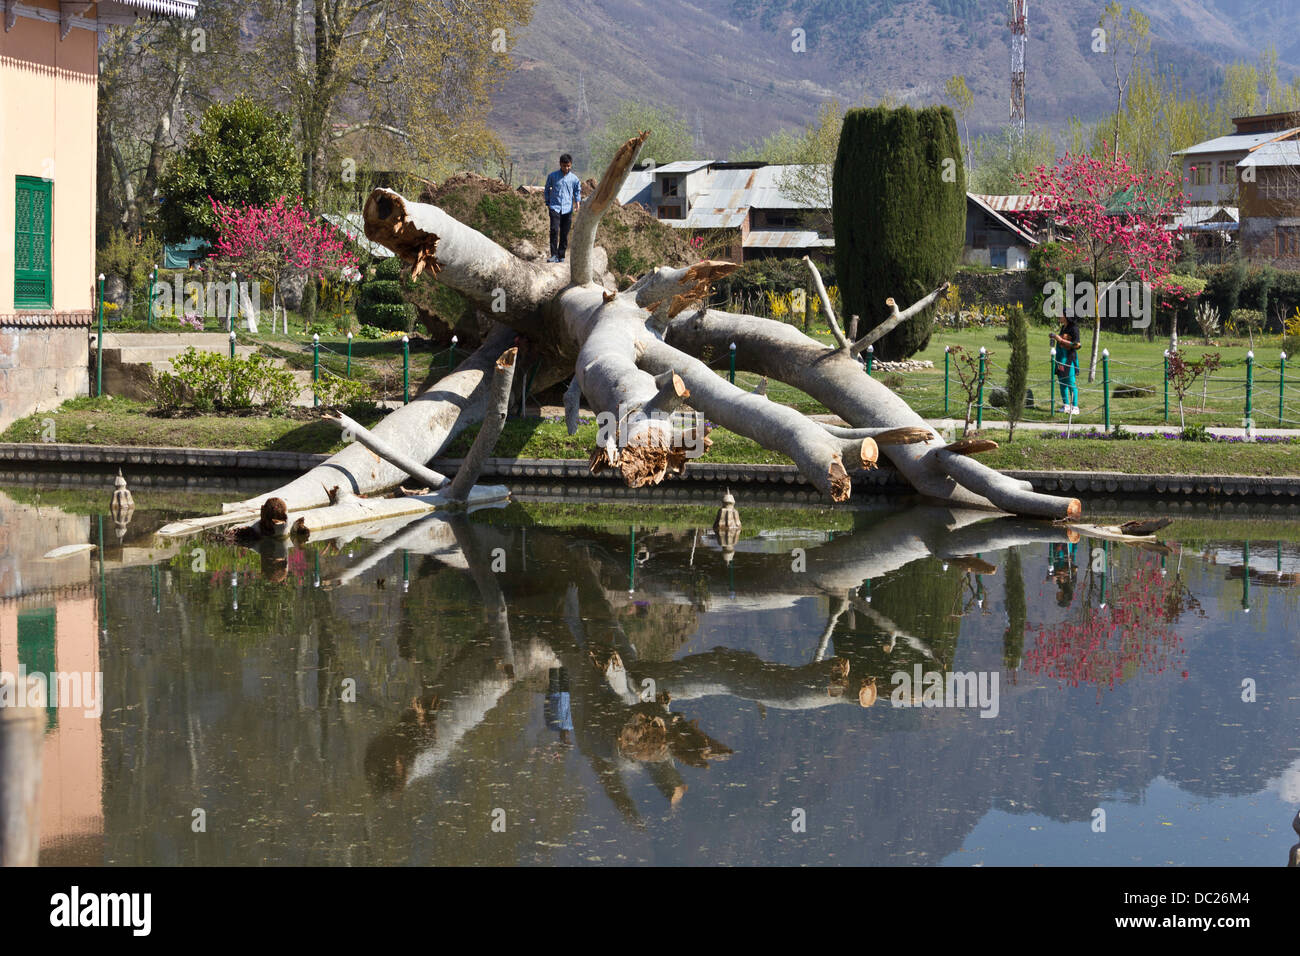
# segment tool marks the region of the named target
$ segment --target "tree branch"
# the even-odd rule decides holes
[[[926,296],[900,313],[893,297],[886,298],[886,305],[892,309],[892,315],[853,344],[849,353],[856,356],[902,323],[933,303],[948,288],[949,283],[945,282]]]
[[[847,350],[851,348],[850,344],[838,324],[833,308],[817,267],[808,256],[804,256],[803,261],[809,269],[814,286],[825,310],[830,328],[833,336],[840,347]]]
[[[649,133],[645,131],[629,140],[618,149],[605,172],[593,196],[582,203],[573,226],[570,242],[570,282],[575,285],[588,285],[593,277],[592,252],[598,225],[605,211],[614,200]]]

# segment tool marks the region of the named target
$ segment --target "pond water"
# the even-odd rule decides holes
[[[11,701],[1,716],[40,721],[38,797],[0,800],[0,824],[31,835],[43,864],[905,864],[1286,865],[1300,794],[1300,519],[1219,520],[1206,509],[1177,516],[1156,549],[1076,535],[1048,525],[926,507],[807,510],[739,505],[744,531],[730,550],[708,529],[716,504],[646,508],[601,501],[527,501],[457,519],[349,530],[355,536],[250,552],[212,536],[160,547],[151,532],[183,512],[208,514],[220,500],[137,490],[135,516],[120,530],[107,513],[107,494],[26,486],[0,488],[0,673],[103,674],[102,700],[59,701]],[[45,559],[52,548],[102,540],[103,550]],[[22,763],[12,730],[0,732],[0,760]]]

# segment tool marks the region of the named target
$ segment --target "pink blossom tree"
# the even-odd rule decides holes
[[[1132,167],[1124,156],[1096,158],[1085,153],[1074,155],[1067,152],[1052,168],[1042,166],[1021,180],[1034,195],[1042,196],[1044,212],[1064,234],[1063,249],[1066,256],[1084,265],[1094,293],[1093,325],[1088,382],[1095,381],[1100,339],[1101,301],[1111,286],[1128,277],[1149,285],[1155,293],[1163,290],[1162,280],[1170,272],[1177,255],[1173,233],[1165,228],[1165,222],[1182,207],[1184,199],[1179,178],[1172,172],[1143,170]],[[1100,276],[1118,273],[1103,290],[1099,285]]]
[[[239,272],[270,283],[273,291],[272,310],[274,316],[283,283],[292,276],[302,274],[313,280],[326,275],[356,272],[357,260],[346,239],[329,225],[313,218],[296,199],[291,207],[282,196],[270,205],[232,206],[210,199],[217,218],[217,241],[213,257],[230,262]]]

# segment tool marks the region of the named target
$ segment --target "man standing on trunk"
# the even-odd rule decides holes
[[[579,210],[581,195],[581,185],[577,176],[572,173],[572,156],[566,152],[559,157],[559,170],[551,173],[546,180],[545,198],[550,220],[550,256],[547,262],[561,262],[565,258],[569,233],[573,216]]]

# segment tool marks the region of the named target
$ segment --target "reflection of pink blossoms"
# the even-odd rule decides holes
[[[286,564],[287,573],[293,577],[296,583],[302,584],[307,574],[307,553],[301,549],[294,549],[289,553]]]
[[[1084,684],[1110,689],[1140,674],[1153,675],[1180,666],[1185,649],[1183,640],[1167,625],[1167,581],[1150,565],[1136,568],[1111,593],[1106,608],[1089,608],[1082,621],[1065,621],[1052,628],[1039,626],[1034,645],[1024,655],[1024,665],[1029,671],[1074,687]]]

